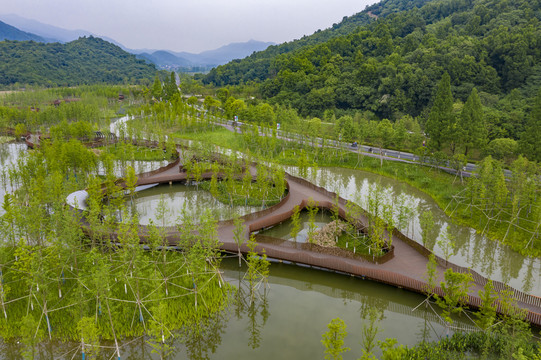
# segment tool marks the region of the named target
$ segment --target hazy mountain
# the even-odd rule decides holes
[[[175,54],[196,64],[205,65],[222,65],[234,59],[241,59],[252,54],[254,52],[265,50],[268,46],[276,44],[271,42],[263,42],[254,40],[250,40],[246,42],[232,43],[213,50],[206,51],[196,54],[184,52],[176,53]]]
[[[144,49],[129,49],[111,38],[97,35],[85,30],[69,30],[37,21],[13,14],[0,14],[0,19],[17,28],[37,35],[42,38],[36,38],[31,40],[46,42],[60,42],[64,43],[76,40],[81,37],[86,37],[90,36],[99,37],[118,46],[124,50],[133,54],[137,54],[138,58],[154,64],[161,68],[173,68],[199,66],[214,66],[224,64],[234,59],[241,59],[255,52],[263,50],[275,43],[250,40],[246,42],[232,43],[213,50],[205,51],[198,54],[186,52],[176,52],[168,50]],[[21,40],[30,40],[28,37]]]
[[[39,36],[34,34],[22,31],[17,28],[0,21],[0,41],[7,40],[14,40],[21,41],[32,40],[38,42],[44,42],[45,40]]]
[[[13,14],[0,14],[0,20],[1,20],[24,31],[30,32],[36,34],[45,39],[45,41],[52,42],[58,41],[63,43],[75,40],[81,37],[94,35],[88,31],[82,30],[69,30],[47,24],[45,24],[35,20],[29,19]]]
[[[137,58],[146,60],[162,68],[169,68],[188,67],[193,65],[190,61],[175,55],[170,52],[162,50],[152,52],[151,54],[145,52],[145,53],[136,54]]]
[[[201,66],[205,66],[209,67],[224,64],[234,59],[240,59],[246,57],[254,52],[263,50],[274,43],[251,40],[250,41],[241,43],[233,43],[226,45],[214,50],[205,51],[197,54],[186,52],[176,52],[161,50],[150,52],[142,52],[137,54],[137,57],[153,63],[161,68],[197,67]]]
[[[86,37],[90,36],[99,37],[118,46],[124,50],[131,52],[121,44],[111,38],[95,34],[88,31],[79,29],[77,30],[70,30],[43,23],[32,19],[28,19],[14,14],[0,14],[0,20],[1,20],[21,30],[35,34],[42,38],[41,40],[36,40],[34,41],[49,42],[59,42],[64,43],[76,40],[81,37]],[[27,41],[31,39],[23,39]]]

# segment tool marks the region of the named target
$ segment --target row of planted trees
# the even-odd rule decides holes
[[[70,122],[77,121],[84,121],[93,125],[96,129],[106,127],[122,108],[129,108],[134,105],[139,104],[143,97],[141,89],[136,87],[129,88],[116,86],[95,85],[73,88],[39,89],[28,89],[20,92],[16,91],[3,96],[0,108],[0,129],[17,127],[25,131],[47,133],[48,128],[62,121]],[[125,95],[125,100],[119,101],[119,94]]]
[[[518,308],[511,291],[495,292],[492,282],[488,281],[483,289],[479,291],[482,306],[475,312],[469,311],[465,305],[473,277],[467,273],[458,273],[450,269],[445,271],[444,280],[438,284],[446,295],[435,295],[436,264],[433,257],[428,264],[426,276],[429,284],[426,291],[427,298],[416,307],[414,311],[423,305],[435,315],[445,327],[445,333],[439,334],[437,341],[432,342],[424,340],[415,346],[409,347],[397,344],[397,339],[376,340],[381,330],[378,323],[384,316],[377,306],[373,306],[362,316],[364,320],[360,337],[362,347],[360,359],[375,359],[379,349],[382,359],[464,359],[472,357],[486,359],[541,359],[541,348],[538,343],[532,342],[532,332],[525,318],[525,310]],[[328,325],[328,331],[322,335],[322,342],[326,359],[343,359],[342,354],[352,349],[346,346],[347,325],[341,318],[335,318]],[[464,329],[464,324],[469,324],[469,329]]]
[[[480,163],[474,177],[469,180],[465,190],[461,193],[456,195],[450,205],[462,218],[479,221],[479,228],[490,236],[501,239],[515,250],[524,254],[537,255],[541,253],[541,242],[539,241],[541,224],[541,195],[538,191],[541,187],[541,172],[539,166],[533,162],[529,162],[526,158],[520,157],[512,163],[510,171],[506,171],[500,163],[489,156]]]
[[[468,179],[462,191],[455,194],[449,194],[450,202],[447,207],[447,212],[452,216],[466,221],[481,232],[511,245],[515,250],[526,254],[535,255],[539,253],[539,232],[541,228],[541,208],[539,192],[541,175],[539,165],[520,156],[511,164],[510,170],[506,170],[502,163],[489,156],[480,162],[473,176]],[[273,134],[273,130],[251,126],[246,126],[241,138],[244,145],[260,154],[299,166],[299,175],[306,177],[310,166],[317,164],[344,164],[357,166],[363,162],[363,156],[360,152],[355,155],[340,148],[335,148],[323,138],[315,140],[316,146],[312,147],[312,143],[287,142]],[[462,176],[466,164],[464,155],[459,154],[450,160],[445,157],[438,159],[437,154],[429,156],[421,154],[420,161],[424,164],[429,163],[435,166],[445,166],[456,170],[458,175]],[[381,218],[388,224],[396,224],[403,222],[407,211],[400,210],[401,214],[392,218],[388,210],[382,212]],[[374,215],[379,211],[368,204],[364,206]],[[322,149],[321,145],[328,145],[330,149]],[[425,182],[432,180],[425,178],[420,180]],[[266,136],[256,136],[266,132]],[[403,205],[398,209],[406,209]],[[351,158],[357,156],[357,161]]]
[[[4,198],[0,228],[3,242],[0,248],[0,304],[3,315],[0,320],[0,334],[5,340],[19,338],[26,358],[35,358],[44,339],[72,340],[80,344],[78,351],[97,357],[99,352],[111,352],[112,345],[115,355],[120,356],[122,338],[146,335],[153,347],[163,356],[170,352],[173,339],[186,338],[193,340],[202,334],[205,320],[218,315],[227,305],[231,288],[222,280],[218,267],[220,261],[214,219],[209,216],[196,220],[187,215],[182,218],[180,252],[170,250],[162,229],[152,226],[148,228],[146,249],[140,245],[137,216],[125,208],[124,191],[116,185],[114,160],[109,156],[99,157],[75,140],[66,142],[57,140],[43,142],[41,147],[20,159],[4,178],[17,190]],[[65,205],[64,200],[68,193],[85,187],[89,188],[88,210],[84,213]],[[136,179],[133,170],[127,171],[126,184],[132,189]],[[95,177],[98,168],[103,171],[105,177]],[[191,341],[197,347],[202,343]]]

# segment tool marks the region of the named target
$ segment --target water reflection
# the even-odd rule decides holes
[[[512,250],[506,246],[488,239],[471,228],[452,223],[449,218],[428,195],[402,182],[371,173],[358,170],[338,168],[324,168],[310,171],[307,179],[331,191],[339,193],[342,197],[356,202],[368,209],[367,199],[370,189],[375,184],[380,184],[384,189],[388,201],[392,202],[400,196],[404,196],[409,209],[414,210],[405,225],[400,227],[401,231],[422,244],[419,219],[419,214],[425,211],[432,212],[435,224],[430,237],[431,241],[426,245],[439,255],[443,257],[443,249],[438,245],[438,241],[443,239],[438,235],[448,227],[451,234],[455,236],[456,252],[448,260],[462,266],[470,267],[482,275],[492,279],[504,282],[515,288],[541,296],[541,258],[530,259]],[[294,167],[287,167],[287,171],[298,176],[298,170]]]
[[[383,340],[388,337],[397,338],[398,342],[410,346],[422,341],[435,340],[444,335],[446,331],[429,308],[422,306],[415,311],[411,310],[423,301],[423,296],[389,286],[348,276],[274,262],[270,267],[269,290],[252,303],[246,286],[243,282],[245,268],[239,268],[237,258],[224,259],[222,266],[224,279],[241,290],[230,302],[230,306],[213,317],[177,334],[171,344],[171,359],[255,359],[261,360],[282,358],[301,359],[322,359],[324,349],[320,342],[321,336],[327,329],[327,324],[334,318],[339,317],[346,322],[348,334],[345,345],[353,349],[345,354],[344,359],[357,359],[361,353],[361,337],[365,314],[372,308],[377,308],[382,313],[378,326],[383,331],[377,334],[377,340]],[[47,342],[39,345],[39,354],[37,358],[44,359],[57,358],[62,359],[81,358],[79,342]],[[152,354],[148,338],[139,337],[134,339],[125,339],[120,343],[121,358],[134,360],[156,358],[156,354]],[[19,358],[21,347],[14,342],[1,344],[0,358]],[[114,342],[101,342],[100,358],[115,358]],[[464,325],[464,319],[456,318],[455,324]]]
[[[134,202],[134,206],[139,216],[139,223],[143,225],[148,225],[152,221],[158,225],[167,225],[176,224],[181,216],[183,209],[187,210],[189,215],[194,218],[196,222],[209,210],[212,216],[219,220],[224,220],[232,218],[236,214],[243,215],[261,210],[261,207],[243,206],[229,206],[218,201],[207,191],[200,189],[193,185],[186,185],[182,183],[175,183],[171,185],[162,185],[139,192]]]
[[[225,332],[226,322],[225,314],[219,312],[210,318],[203,321],[198,321],[196,325],[184,329],[180,337],[184,339],[183,346],[189,359],[205,360],[213,358],[216,358],[218,348],[222,343],[222,337]]]
[[[26,150],[27,146],[23,143],[4,143],[0,145],[0,206],[4,200],[4,195],[7,193],[11,193],[16,189],[16,184],[11,183],[9,174],[22,156]],[[5,212],[1,206],[0,207],[0,216],[4,214]]]

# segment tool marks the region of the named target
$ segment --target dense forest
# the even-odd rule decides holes
[[[330,122],[333,115],[337,117],[361,112],[365,118],[399,120],[405,115],[417,117],[421,126],[426,123],[434,101],[438,84],[447,72],[451,88],[449,111],[459,115],[475,89],[481,103],[488,141],[506,138],[518,140],[531,130],[539,129],[539,121],[530,113],[541,82],[541,3],[535,0],[507,1],[481,0],[446,0],[428,2],[405,11],[403,2],[383,2],[370,7],[358,16],[370,14],[375,20],[366,25],[357,27],[348,34],[331,37],[324,41],[317,41],[322,36],[317,33],[305,39],[291,51],[278,54],[275,48],[217,68],[202,79],[204,83],[219,85],[255,84],[261,97],[272,104],[279,104],[295,108],[301,116],[316,116]]]
[[[351,16],[344,16],[341,22],[333,24],[330,28],[317,30],[314,34],[277,45],[268,47],[265,51],[257,52],[243,60],[234,60],[225,66],[220,66],[212,70],[204,80],[205,83],[213,83],[219,86],[234,84],[239,84],[240,82],[257,81],[265,79],[272,74],[270,69],[274,62],[274,58],[280,55],[294,52],[305,47],[317,45],[338,37],[347,35],[357,30],[359,27],[367,25],[385,11],[385,14],[393,12],[403,11],[422,6],[427,0],[404,1],[402,0],[386,0],[367,8],[366,10]]]
[[[143,82],[153,77],[156,72],[155,67],[135,58],[135,56],[124,51],[117,46],[98,38],[92,36],[79,39],[66,44],[54,43],[38,43],[31,41],[6,41],[0,42],[0,85],[23,84],[33,84],[51,86],[71,86],[85,84],[108,83],[129,83],[133,84]]]

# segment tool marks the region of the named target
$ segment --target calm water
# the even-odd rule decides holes
[[[408,205],[414,212],[409,223],[400,230],[422,244],[418,215],[425,211],[432,211],[435,223],[435,228],[432,233],[434,239],[439,238],[440,231],[448,227],[451,234],[455,236],[456,254],[450,257],[450,261],[462,266],[470,267],[482,275],[492,279],[504,282],[518,289],[541,297],[541,259],[528,258],[495,241],[491,241],[471,228],[452,223],[449,218],[428,195],[404,183],[372,173],[352,169],[334,168],[322,168],[309,173],[308,180],[331,191],[336,192],[342,197],[356,202],[367,209],[367,199],[370,187],[379,184],[385,191],[388,201],[401,195],[405,198]],[[435,253],[442,256],[443,252],[434,240],[432,244]],[[294,175],[298,172],[296,168],[286,169]]]
[[[167,226],[181,222],[183,208],[185,208],[188,214],[194,218],[196,223],[198,218],[202,217],[207,210],[218,220],[224,220],[232,218],[234,214],[243,215],[260,210],[260,207],[244,206],[230,206],[215,200],[213,196],[207,191],[198,188],[194,185],[187,185],[180,183],[175,183],[171,185],[160,185],[137,193],[137,197],[134,201],[134,206],[139,216],[139,224],[148,225],[151,220],[158,225],[164,224]],[[163,219],[157,220],[159,216],[160,210],[164,216]]]
[[[370,308],[375,307],[382,312],[377,339],[395,338],[402,344],[413,345],[423,340],[435,340],[446,334],[446,330],[435,319],[433,312],[423,306],[413,312],[412,309],[424,300],[423,296],[392,287],[348,276],[280,263],[272,263],[267,294],[252,307],[246,303],[247,293],[242,293],[240,297],[246,302],[235,302],[217,320],[212,322],[204,331],[205,336],[187,345],[180,341],[176,341],[174,359],[256,359],[260,360],[291,359],[323,359],[324,348],[320,341],[323,333],[327,331],[327,325],[332,319],[339,317],[346,322],[348,335],[344,344],[352,349],[344,355],[344,360],[357,359],[361,354],[362,328],[364,323],[369,324],[362,318]],[[123,341],[121,359],[157,359],[143,338]],[[41,345],[44,352],[43,359],[56,358],[69,359],[82,357],[77,352],[78,343],[49,344],[45,343]],[[223,261],[222,268],[226,280],[236,287],[245,288],[242,282],[244,269],[239,270],[237,259],[233,257]],[[17,344],[4,344],[0,349],[0,356],[7,359],[12,357],[13,352],[18,351]],[[113,349],[105,348],[101,358],[113,358]],[[456,318],[456,324],[460,326],[465,324],[460,318]],[[105,347],[113,343],[103,343]]]
[[[271,267],[267,297],[254,308],[239,309],[234,305],[208,330],[206,339],[188,347],[180,343],[176,344],[176,359],[194,358],[225,359],[269,359],[284,358],[307,359],[322,358],[324,349],[320,342],[327,325],[333,318],[340,317],[348,324],[348,334],[345,345],[353,349],[344,355],[344,359],[357,359],[361,353],[362,316],[370,306],[383,310],[378,339],[397,338],[399,343],[413,345],[424,339],[435,340],[446,332],[434,319],[432,312],[422,307],[415,311],[410,310],[423,300],[422,296],[378,283],[307,268],[275,263]],[[366,207],[369,188],[377,183],[382,186],[388,199],[402,195],[409,208],[417,210],[401,230],[420,242],[418,213],[428,210],[432,211],[436,224],[435,235],[447,226],[456,239],[458,253],[450,258],[452,262],[470,267],[493,279],[503,281],[519,289],[541,296],[540,271],[540,259],[528,259],[476,233],[471,229],[450,223],[449,219],[427,195],[403,183],[366,172],[337,168],[326,168],[313,171],[307,179]],[[179,185],[164,185],[141,192],[134,202],[142,218],[154,218],[160,201],[165,204],[164,208],[171,210],[170,219],[175,222],[185,204],[196,215],[208,207],[216,207],[210,193]],[[139,359],[151,358],[150,349],[142,339],[136,339],[123,346],[122,358]],[[43,344],[44,358],[73,358],[77,344]],[[228,281],[237,286],[242,276],[235,258],[223,262],[222,268]],[[13,161],[25,145],[5,144],[0,146],[0,161]],[[2,358],[13,358],[13,352],[18,352],[17,344],[3,344],[0,348]],[[288,238],[289,230],[286,223],[273,229],[278,237]],[[224,206],[222,217],[231,217],[231,209]],[[149,169],[159,167],[160,163],[143,165]],[[320,226],[329,221],[323,218],[315,220]],[[441,254],[441,249],[434,243],[434,252]],[[296,168],[289,168],[290,173],[296,174]],[[202,356],[187,356],[197,352]],[[105,353],[112,354],[110,349],[104,349]],[[0,191],[4,191],[4,184],[0,184]],[[258,209],[244,209],[249,213]]]

